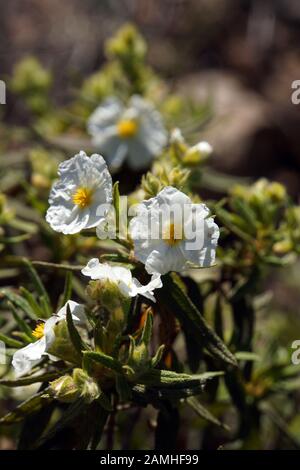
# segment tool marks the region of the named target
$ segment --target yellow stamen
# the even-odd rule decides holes
[[[81,187],[76,190],[72,197],[73,202],[77,205],[82,209],[83,209],[90,205],[92,200],[92,190],[88,188],[82,187]]]
[[[134,120],[124,119],[119,121],[117,125],[118,133],[121,138],[130,138],[136,135],[138,129],[138,125],[136,121]]]
[[[40,339],[44,336],[44,323],[39,323],[36,327],[32,332],[32,334],[35,338]]]
[[[174,246],[182,241],[184,237],[183,231],[182,227],[177,226],[175,231],[175,223],[171,223],[164,229],[162,237],[165,242],[170,246]]]

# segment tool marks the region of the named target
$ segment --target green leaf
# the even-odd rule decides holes
[[[121,402],[127,402],[131,400],[132,396],[131,389],[127,381],[123,375],[118,374],[117,376],[116,374],[116,389],[119,396]]]
[[[234,215],[222,208],[215,208],[216,210],[216,214],[217,216],[226,227],[240,238],[249,243],[253,243],[253,237],[238,227],[235,222],[239,219],[240,219],[241,223],[239,223],[240,226],[243,222],[243,219],[241,219],[237,216],[234,214],[236,220],[234,223],[232,215],[233,216]]]
[[[11,301],[13,304],[22,310],[27,314],[30,319],[36,320],[39,318],[28,302],[28,301],[23,298],[23,297],[19,295],[14,293],[13,291],[9,289],[3,288],[4,289],[0,289],[0,297],[4,297]]]
[[[37,412],[25,418],[22,424],[22,429],[20,434],[19,439],[17,450],[28,450],[33,449],[36,441],[43,433],[47,427],[51,418],[53,411],[55,407],[55,403],[53,402],[42,408]]]
[[[223,372],[208,372],[201,374],[190,375],[182,373],[177,373],[172,371],[164,370],[152,369],[139,377],[139,383],[151,386],[160,387],[168,387],[183,388],[201,385],[204,386],[207,381],[215,377],[223,375]]]
[[[206,408],[200,403],[196,397],[190,397],[188,398],[187,398],[186,402],[197,414],[198,415],[205,420],[215,425],[228,429],[228,427],[222,423]]]
[[[252,352],[248,351],[239,351],[235,353],[235,355],[236,359],[242,361],[259,361],[261,360],[260,356]]]
[[[143,343],[148,346],[151,340],[153,325],[153,316],[152,312],[148,310],[146,320],[144,324],[144,325],[140,342]]]
[[[67,308],[66,319],[69,335],[72,343],[79,356],[82,357],[83,352],[86,348],[86,347],[81,338],[74,324],[69,304],[67,304]]]
[[[52,313],[52,309],[50,299],[46,290],[37,272],[30,261],[29,260],[25,258],[23,262],[25,266],[28,270],[29,272],[36,289],[38,293],[44,300],[44,304],[47,310],[46,310],[49,317]]]
[[[224,363],[236,367],[237,363],[236,359],[224,343],[206,322],[204,318],[190,299],[186,294],[180,285],[180,280],[174,273],[163,276],[163,287],[157,295],[166,308],[172,310],[186,330],[197,340],[204,345],[211,355],[220,360]]]
[[[161,345],[157,350],[155,354],[151,360],[151,366],[154,368],[159,364],[162,358],[163,354],[165,350],[165,345]]]
[[[96,450],[96,449],[99,444],[101,440],[105,425],[109,414],[107,410],[103,409],[103,408],[97,401],[93,403],[92,403],[91,407],[93,408],[93,413],[94,423],[91,424],[94,425],[94,430],[93,435],[90,446],[91,450]]]
[[[45,390],[44,390],[25,401],[12,411],[0,419],[0,425],[8,425],[16,423],[23,421],[25,417],[30,415],[38,411],[52,402],[53,398],[49,396]]]
[[[119,235],[120,215],[120,199],[119,186],[119,182],[115,182],[114,186],[113,187],[113,204],[115,209],[116,225],[116,232],[117,236]]]
[[[32,330],[30,327],[24,320],[20,315],[16,308],[15,307],[11,302],[8,302],[8,306],[10,307],[14,318],[16,322],[19,327],[25,334],[29,342],[32,342],[34,338],[32,334]]]
[[[7,336],[1,333],[0,334],[0,341],[2,341],[8,346],[12,348],[16,348],[18,349],[23,347],[24,345],[22,342],[18,341]]]
[[[65,280],[64,290],[62,295],[59,301],[58,310],[66,304],[68,300],[70,300],[72,293],[72,280],[73,276],[72,271],[67,271],[66,275]]]
[[[98,399],[97,397],[97,399],[102,407],[107,411],[109,411],[109,412],[113,410],[113,408],[109,398],[107,396],[101,389],[100,392]]]
[[[91,362],[95,362],[101,364],[101,365],[118,373],[121,374],[123,373],[122,364],[117,360],[112,357],[105,354],[99,351],[97,352],[90,351],[86,351],[84,352],[83,353],[83,361],[84,369],[86,366],[88,371],[90,361]]]
[[[247,230],[251,235],[255,236],[256,234],[257,228],[256,215],[255,213],[247,203],[241,199],[237,198],[235,198],[232,202],[234,209],[235,210],[245,219]],[[243,227],[245,227],[245,224],[243,224]]]
[[[34,311],[37,318],[46,318],[44,310],[40,307],[38,303],[34,297],[34,295],[25,288],[24,287],[20,287],[20,291],[23,296],[27,301],[32,309]]]
[[[62,371],[58,372],[51,372],[33,376],[29,377],[24,377],[14,380],[6,380],[4,379],[0,380],[0,385],[10,387],[16,387],[30,385],[35,383],[48,382],[57,378],[62,375]]]
[[[86,406],[83,400],[77,400],[68,407],[66,411],[62,414],[61,418],[56,422],[54,424],[51,428],[46,435],[42,435],[39,440],[35,443],[34,448],[40,447],[55,436],[59,432],[68,426],[86,407]]]

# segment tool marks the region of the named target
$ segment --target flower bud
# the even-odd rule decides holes
[[[75,368],[73,372],[73,379],[80,392],[80,396],[84,398],[87,403],[90,403],[99,397],[100,391],[98,386],[94,379],[87,375],[83,370],[79,368]]]
[[[80,393],[79,389],[75,383],[74,379],[69,375],[65,375],[51,382],[50,383],[50,392],[54,397],[56,399],[64,403],[71,403],[75,401],[79,397]]]
[[[266,192],[266,195],[276,202],[282,202],[286,197],[286,191],[285,187],[281,184],[277,182],[273,182],[268,185],[265,192]]]
[[[120,307],[122,300],[122,295],[116,283],[108,279],[100,280],[90,281],[87,287],[86,291],[89,297],[98,302],[103,307],[107,309],[108,311],[112,311]]]
[[[211,154],[213,150],[211,145],[207,142],[203,141],[193,146],[188,149],[183,157],[183,160],[182,160],[184,164],[192,166],[197,165],[204,162]]]

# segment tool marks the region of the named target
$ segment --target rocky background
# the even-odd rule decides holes
[[[0,68],[1,78],[11,73],[14,64],[24,56],[32,54],[38,57],[45,65],[55,71],[55,87],[58,100],[66,100],[70,82],[78,80],[97,69],[104,60],[103,43],[123,22],[130,21],[136,24],[149,43],[149,63],[161,74],[182,91],[200,100],[210,96],[213,101],[214,117],[204,134],[215,146],[214,164],[216,168],[236,175],[265,176],[284,182],[294,197],[298,196],[300,177],[300,147],[298,143],[300,123],[300,107],[291,103],[292,82],[300,78],[300,4],[298,0],[89,0],[83,2],[79,0],[11,0],[7,2],[1,0],[0,35]],[[13,101],[8,101],[8,119],[15,120],[15,111]]]

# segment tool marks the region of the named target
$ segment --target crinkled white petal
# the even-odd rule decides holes
[[[44,336],[42,338],[33,343],[31,343],[15,352],[13,356],[12,365],[14,367],[16,375],[19,376],[23,375],[29,372],[32,368],[35,365],[39,362],[41,358],[44,354],[46,350],[46,340]]]
[[[67,310],[67,305],[69,305],[70,311],[74,322],[83,322],[85,319],[85,310],[84,305],[83,305],[71,300],[69,300],[57,313],[57,318],[58,316],[59,320],[64,319],[66,318]]]
[[[145,269],[149,274],[156,273],[165,274],[172,271],[180,272],[185,269],[186,264],[186,260],[184,255],[181,249],[181,243],[177,245],[173,246],[169,246],[163,242],[160,250],[153,250],[147,258],[145,265]]]
[[[153,294],[154,289],[162,287],[160,276],[156,274],[152,277],[150,282],[146,286],[141,285],[137,279],[132,277],[132,274],[130,270],[121,266],[111,266],[105,263],[100,263],[98,259],[94,258],[89,261],[86,267],[82,269],[82,273],[94,280],[107,280],[116,283],[122,294],[126,297],[134,297],[139,294],[140,294],[154,301],[155,301]]]
[[[105,206],[112,202],[112,179],[105,162],[102,156],[95,154],[89,157],[82,151],[78,154],[59,165],[59,180],[54,184],[50,193],[49,202],[50,205],[46,215],[46,220],[54,230],[67,234],[79,233],[82,229],[96,227],[100,221],[104,218],[106,213]],[[77,189],[84,187],[92,191],[91,202],[86,208],[82,209],[72,201],[73,196]]]
[[[150,282],[146,285],[142,285],[136,278],[133,278],[132,295],[130,296],[135,296],[139,294],[145,297],[154,302],[156,302],[156,300],[154,296],[154,290],[162,287],[162,283],[160,274],[156,273],[154,273],[151,278]]]
[[[219,229],[213,218],[209,216],[209,209],[203,204],[193,204],[188,196],[173,187],[165,187],[157,196],[142,203],[136,208],[136,215],[132,218],[129,228],[131,237],[134,242],[134,253],[136,258],[145,264],[146,269],[150,274],[155,273],[165,274],[170,271],[182,271],[189,267],[208,267],[214,265],[219,234]],[[169,227],[171,223],[182,224],[184,237],[176,243],[171,244],[162,238],[163,231]]]

